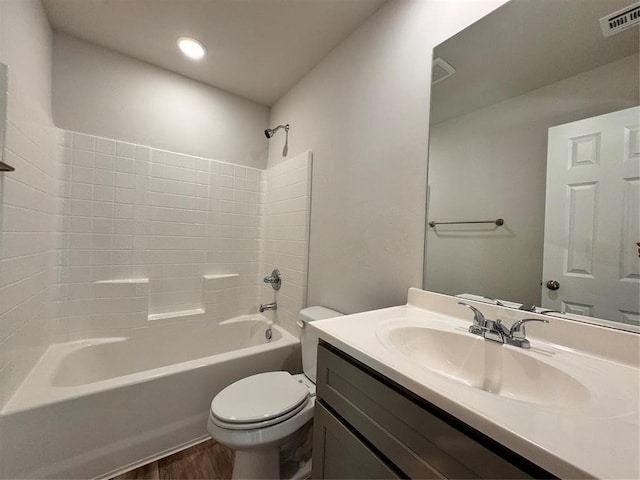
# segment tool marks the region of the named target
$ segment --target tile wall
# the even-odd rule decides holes
[[[55,130],[47,113],[40,110],[30,94],[20,87],[21,83],[15,70],[9,79],[8,118],[4,161],[16,168],[14,172],[0,173],[0,407],[10,397],[51,341],[54,291],[54,268],[56,237],[55,213],[56,207]]]
[[[266,173],[266,185],[264,271],[269,274],[274,269],[278,269],[282,276],[282,285],[280,291],[274,291],[270,285],[263,285],[262,302],[277,301],[278,309],[274,315],[278,322],[290,331],[297,333],[299,329],[296,325],[300,310],[306,305],[310,204],[312,164],[312,152],[308,151],[268,169]]]
[[[59,341],[111,330],[150,326],[155,321],[182,321],[197,315],[206,315],[219,321],[239,315],[256,312],[263,289],[262,279],[276,263],[290,280],[282,290],[283,324],[290,329],[295,326],[288,313],[303,307],[306,282],[306,240],[308,233],[308,199],[310,184],[310,154],[284,163],[270,172],[67,131],[60,131],[58,157],[61,174],[59,211],[61,238],[57,269],[58,287],[58,317],[55,339]]]

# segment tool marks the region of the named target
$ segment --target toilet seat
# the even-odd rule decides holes
[[[222,428],[232,430],[253,430],[271,426],[285,421],[296,415],[306,407],[309,401],[309,398],[294,409],[280,416],[263,421],[242,423],[235,422],[227,422],[218,418],[212,413],[210,416],[212,422],[216,425]]]
[[[234,430],[245,430],[262,428],[282,422],[294,416],[302,410],[309,401],[310,393],[306,385],[287,372],[278,371],[259,374],[244,378],[230,385],[221,391],[211,402],[211,413],[210,418],[212,422],[222,428]]]
[[[210,411],[207,428],[212,437],[224,445],[237,450],[247,449],[266,448],[279,444],[307,423],[313,419],[313,415],[315,404],[315,397],[310,397],[303,407],[301,411],[287,419],[262,428],[234,429],[218,425],[218,421],[213,416]]]

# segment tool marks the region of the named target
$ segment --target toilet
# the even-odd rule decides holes
[[[207,427],[209,434],[218,442],[236,450],[233,474],[234,479],[282,478],[299,479],[309,478],[311,471],[311,430],[315,398],[316,362],[318,338],[305,327],[309,322],[341,316],[339,312],[320,306],[304,308],[300,313],[298,325],[302,328],[301,339],[303,374],[293,375],[285,371],[267,372],[246,377],[228,386],[212,399]]]

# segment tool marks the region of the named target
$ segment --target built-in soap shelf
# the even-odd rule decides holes
[[[239,274],[214,274],[212,275],[205,275],[202,277],[206,280],[218,280],[225,279],[234,278],[239,276]]]
[[[173,311],[160,312],[151,314],[147,313],[147,320],[153,321],[180,318],[197,315],[205,314],[207,310],[207,293],[218,289],[227,287],[228,281],[239,277],[238,273],[228,273],[226,274],[210,274],[202,276],[203,282],[201,304],[199,308],[195,308]],[[114,301],[118,301],[118,298],[143,297],[149,297],[150,293],[149,282],[149,278],[126,278],[122,279],[97,280],[94,284],[102,286],[100,288],[109,289],[106,295]],[[148,300],[147,302],[147,311],[148,313]]]
[[[169,319],[185,317],[189,316],[198,315],[206,313],[206,312],[202,307],[197,309],[184,310],[176,311],[166,312],[154,314],[150,314],[146,317],[149,321],[153,321]]]
[[[150,279],[146,278],[133,278],[131,279],[125,279],[109,280],[105,280],[97,281],[94,283],[99,284],[135,284],[148,284]]]

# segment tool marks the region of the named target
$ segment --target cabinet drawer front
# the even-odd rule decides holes
[[[401,478],[378,457],[355,435],[320,404],[316,403],[314,414],[314,446],[312,467],[313,469],[312,478],[337,479],[396,479]]]
[[[318,351],[317,392],[320,399],[325,402],[341,417],[410,478],[533,478],[522,470],[438,416],[436,410],[430,411],[426,400],[421,405],[406,396],[388,381],[375,377],[341,352],[326,344],[320,344]]]

